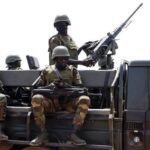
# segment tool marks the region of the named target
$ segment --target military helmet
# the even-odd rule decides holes
[[[58,46],[54,48],[52,54],[52,59],[53,59],[57,57],[69,57],[70,55],[67,47],[63,46]]]
[[[69,17],[66,15],[59,15],[58,17],[57,15],[54,21],[54,25],[56,28],[57,23],[62,22],[66,22],[68,24],[66,25],[71,25],[71,23]]]
[[[17,61],[21,61],[21,58],[17,55],[10,55],[6,57],[5,63],[8,64],[13,63]]]

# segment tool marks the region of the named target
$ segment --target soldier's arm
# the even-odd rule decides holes
[[[73,70],[73,85],[78,86],[82,86],[82,83],[80,75],[78,70],[74,67]]]
[[[46,75],[47,73],[45,68],[44,71],[43,69],[40,75],[36,80],[34,84],[34,86],[38,87],[41,86],[45,86],[47,84]]]

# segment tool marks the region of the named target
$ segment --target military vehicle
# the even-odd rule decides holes
[[[46,114],[47,120],[46,124],[49,138],[49,143],[48,143],[42,147],[55,148],[77,149],[120,150],[150,150],[150,130],[150,89],[150,61],[137,61],[123,61],[117,69],[113,68],[112,66],[104,69],[94,70],[80,70],[81,78],[84,86],[87,90],[87,95],[89,95],[91,99],[91,105],[84,125],[81,131],[78,133],[81,138],[84,138],[87,142],[87,146],[77,147],[67,140],[72,130],[71,124],[74,114],[64,111]],[[8,97],[7,116],[6,120],[5,131],[9,138],[9,140],[5,143],[14,145],[13,149],[17,149],[16,146],[22,149],[29,146],[30,141],[39,133],[34,121],[31,105],[31,98],[34,92],[37,88],[36,84],[39,79],[41,71],[39,68],[37,59],[33,57],[27,56],[30,70],[0,70],[0,79],[4,85],[5,93]],[[139,6],[120,27],[111,34],[107,34],[106,38],[96,42],[93,47],[95,49],[90,54],[86,61],[94,63],[98,62],[102,57],[108,54],[108,51],[112,50],[110,46],[116,37],[129,20],[142,5],[141,3]],[[76,63],[74,60],[70,62]]]
[[[130,61],[132,62],[123,61],[118,69],[98,70],[80,70],[81,77],[84,85],[88,90],[92,103],[92,105],[88,112],[87,118],[83,128],[79,135],[87,140],[87,145],[81,148],[89,149],[110,150],[149,150],[150,146],[149,142],[150,138],[149,129],[150,131],[150,96],[149,92],[150,86],[150,61]],[[41,70],[22,70],[20,71],[16,70],[8,71],[0,70],[0,79],[4,83],[4,87],[8,95],[11,95],[9,99],[9,104],[7,108],[7,117],[5,131],[9,137],[8,143],[16,145],[28,146],[30,142],[38,133],[33,118],[32,110],[30,104],[32,92],[34,88],[34,84],[39,76]],[[73,116],[73,114],[63,111],[50,114],[47,114],[47,126],[49,137],[49,143],[45,146],[50,147],[66,147],[69,149],[77,148],[68,141],[68,136],[72,129],[71,123]],[[10,89],[14,87],[19,87],[14,94]]]

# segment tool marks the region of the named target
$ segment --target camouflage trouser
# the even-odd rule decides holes
[[[43,96],[39,94],[32,96],[32,101],[31,101],[34,117],[36,123],[39,128],[43,128],[45,125],[45,112],[54,112],[58,111],[62,109],[64,110],[64,109],[70,112],[75,112],[75,115],[73,120],[73,124],[81,127],[84,122],[88,109],[90,105],[90,98],[87,96],[82,96],[78,98],[73,99],[69,101],[65,104],[61,105],[60,104],[58,100],[59,99],[50,99],[46,98]]]
[[[5,95],[0,93],[0,121],[4,121],[6,116],[6,109],[7,103],[7,99]]]

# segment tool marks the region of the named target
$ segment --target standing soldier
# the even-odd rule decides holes
[[[21,70],[21,58],[17,55],[9,55],[8,57],[7,55],[5,62],[7,65],[8,70]]]
[[[71,37],[72,36],[68,35],[68,25],[72,25],[71,24],[69,17],[66,15],[59,15],[61,16],[56,16],[55,20],[54,21],[54,26],[58,32],[56,35],[52,36],[49,40],[49,50],[48,48],[49,54],[49,63],[50,65],[54,64],[54,63],[51,57],[52,57],[52,53],[54,48],[59,45],[62,45],[68,48],[70,54],[70,58],[72,59],[76,59],[77,61],[78,57],[77,50],[78,49],[75,43]]]
[[[81,128],[82,127],[90,105],[90,98],[87,96],[83,95],[75,98],[69,97],[65,97],[65,99],[63,99],[63,104],[60,97],[57,98],[52,96],[50,97],[46,97],[40,94],[37,94],[32,97],[32,101],[31,102],[34,116],[35,122],[37,126],[40,130],[40,135],[35,138],[35,139],[31,141],[30,145],[37,146],[43,144],[46,140],[47,142],[47,135],[45,125],[46,118],[45,117],[45,112],[54,112],[62,110],[66,110],[70,112],[75,112],[75,115],[72,123],[73,127],[73,129],[69,139],[73,144],[78,145],[85,145],[86,141],[78,137],[77,133]],[[67,61],[68,61],[70,55],[67,48],[63,46],[59,46],[55,47],[52,53],[52,58],[54,62],[54,65],[49,66],[42,72],[41,77],[41,83],[44,87],[52,83],[57,86],[61,86],[63,89],[63,85],[61,81],[75,86],[77,85],[81,85],[81,81],[79,73],[75,67],[67,65]],[[61,78],[62,80],[59,79]]]

